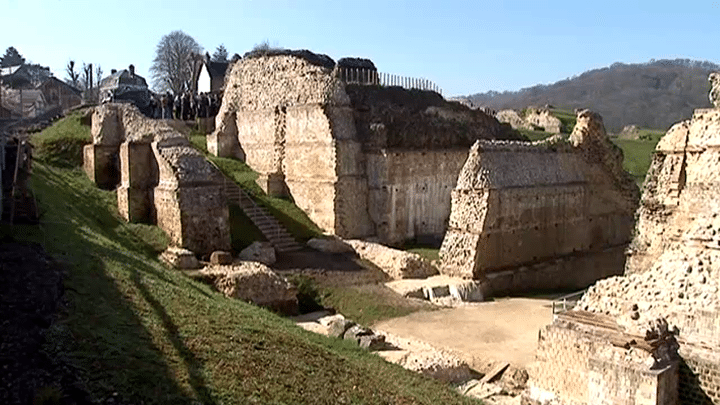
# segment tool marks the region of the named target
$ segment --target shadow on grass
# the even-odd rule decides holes
[[[67,354],[88,383],[88,388],[94,396],[108,398],[116,396],[130,403],[192,403],[199,400],[207,404],[215,403],[204,377],[202,363],[186,345],[176,321],[177,309],[169,311],[166,305],[177,304],[172,294],[181,291],[177,283],[192,284],[179,277],[174,280],[164,274],[153,259],[154,249],[137,238],[119,224],[118,219],[108,211],[109,193],[88,189],[89,185],[68,180],[78,177],[60,176],[52,168],[41,166],[35,169],[34,189],[45,212],[42,237],[49,252],[64,262],[69,271],[64,282],[67,288],[68,316],[60,320],[73,338]],[[193,392],[178,384],[185,379]],[[208,295],[195,286],[196,291]]]

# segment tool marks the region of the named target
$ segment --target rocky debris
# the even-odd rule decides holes
[[[227,265],[232,263],[233,259],[232,255],[228,252],[224,251],[213,251],[210,256],[210,263],[213,265]]]
[[[709,74],[708,80],[711,85],[711,89],[709,93],[709,100],[712,105],[717,108],[720,107],[720,73],[716,72],[713,72]]]
[[[557,134],[562,132],[562,122],[547,109],[528,108],[526,112],[524,120],[534,129],[541,129],[549,133]]]
[[[362,258],[369,261],[380,268],[394,280],[412,278],[425,278],[437,274],[437,271],[428,261],[417,254],[403,251],[387,247],[380,244],[358,240],[350,240],[346,242],[351,245],[357,254]]]
[[[368,328],[363,327],[359,325],[355,324],[346,330],[342,337],[347,340],[353,340],[357,342],[360,336],[365,336],[373,334],[372,330]]]
[[[513,129],[531,129],[531,128],[520,115],[517,111],[509,109],[507,110],[502,110],[498,111],[495,115],[496,119],[501,122],[510,124]]]
[[[635,125],[626,125],[621,131],[618,135],[619,138],[624,139],[638,139],[639,137],[639,130],[637,126]]]
[[[385,340],[385,336],[381,335],[374,334],[365,335],[359,336],[358,341],[357,339],[358,344],[361,348],[373,351],[381,350],[385,348],[386,344]]]
[[[474,379],[473,379],[457,387],[458,391],[467,396],[483,400],[493,396],[499,395],[503,392],[503,388],[497,384],[489,383]]]
[[[335,316],[334,318],[327,323],[328,332],[328,336],[333,337],[339,338],[343,338],[345,334],[351,327],[356,326],[355,322],[344,318]]]
[[[200,265],[195,255],[192,251],[186,249],[175,247],[168,247],[160,256],[160,260],[169,266],[181,270],[191,270],[200,268]]]
[[[253,243],[243,250],[242,250],[238,256],[239,259],[245,261],[252,261],[261,263],[269,266],[276,262],[276,256],[274,247],[268,242],[259,242],[253,242]]]
[[[312,238],[307,242],[307,246],[319,251],[326,253],[347,253],[354,252],[353,247],[338,237],[333,235],[328,235],[318,238]]]
[[[408,279],[392,281],[385,283],[386,286],[406,298],[413,298],[424,299],[440,305],[452,306],[461,305],[467,302],[480,302],[484,300],[485,296],[483,283],[476,280],[470,280],[442,275],[438,275],[423,279]]]
[[[389,361],[405,368],[448,383],[461,383],[472,379],[472,374],[469,365],[456,354],[449,350],[439,349],[418,340],[404,338],[381,331],[376,331],[376,333],[383,335],[387,344],[391,347],[395,347],[395,350],[378,351],[377,354]]]
[[[296,287],[264,265],[256,262],[243,262],[230,265],[210,265],[199,271],[218,291],[222,292],[225,296],[238,299],[258,305],[280,313],[294,315],[298,313],[297,291]]]

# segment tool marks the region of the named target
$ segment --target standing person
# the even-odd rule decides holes
[[[181,119],[181,99],[179,94],[177,94],[174,99],[174,118],[177,119]]]

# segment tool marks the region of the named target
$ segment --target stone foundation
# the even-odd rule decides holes
[[[198,254],[208,254],[216,250],[226,250],[230,248],[228,209],[222,193],[222,175],[189,145],[189,141],[164,121],[149,119],[141,115],[134,106],[125,104],[104,104],[95,108],[92,124],[93,144],[84,148],[84,168],[90,178],[98,185],[107,188],[117,188],[118,208],[120,214],[126,221],[155,223],[167,233],[172,246],[188,249]],[[119,170],[119,180],[113,175]]]

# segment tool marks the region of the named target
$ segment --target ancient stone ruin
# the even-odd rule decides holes
[[[118,207],[121,216],[131,222],[145,222],[157,224],[168,234],[172,246],[188,249],[197,254],[208,254],[215,250],[226,250],[230,248],[230,242],[227,205],[222,190],[222,174],[204,159],[201,154],[191,147],[187,138],[162,120],[153,120],[143,116],[135,106],[128,104],[103,104],[95,108],[92,117],[92,131],[93,143],[84,147],[84,168],[89,177],[100,187],[108,189],[117,189]]]
[[[306,51],[282,51],[248,55],[230,68],[221,109],[216,119],[216,131],[208,137],[208,150],[215,155],[242,159],[260,175],[258,182],[269,195],[288,195],[316,223],[330,233],[346,238],[377,236],[382,243],[397,244],[409,239],[434,238],[439,241],[444,233],[450,210],[450,194],[471,145],[478,139],[521,139],[520,135],[486,114],[445,100],[435,92],[378,86],[371,83],[349,84],[342,80],[332,59]]]
[[[578,112],[576,128],[568,138],[557,136],[535,143],[519,142],[477,141],[472,148],[452,195],[452,208],[448,230],[441,248],[441,273],[452,276],[482,280],[488,292],[499,294],[542,289],[583,288],[600,278],[621,273],[625,259],[624,252],[631,238],[633,216],[639,197],[638,189],[631,176],[622,169],[623,156],[620,149],[609,141],[600,116],[588,110]]]
[[[536,108],[530,107],[525,110],[522,116],[517,111],[508,109],[499,111],[493,115],[501,122],[510,124],[513,129],[540,130],[555,134],[561,133],[563,128],[561,120],[552,115],[551,111],[546,108]]]
[[[720,299],[718,294],[720,274],[720,191],[718,187],[720,154],[720,108],[696,110],[692,119],[674,125],[658,144],[645,183],[624,276],[601,280],[590,288],[573,310],[557,315],[556,321],[542,330],[539,339],[536,368],[530,372],[531,379],[526,396],[530,403],[595,404],[605,403],[642,404],[720,404]]]

